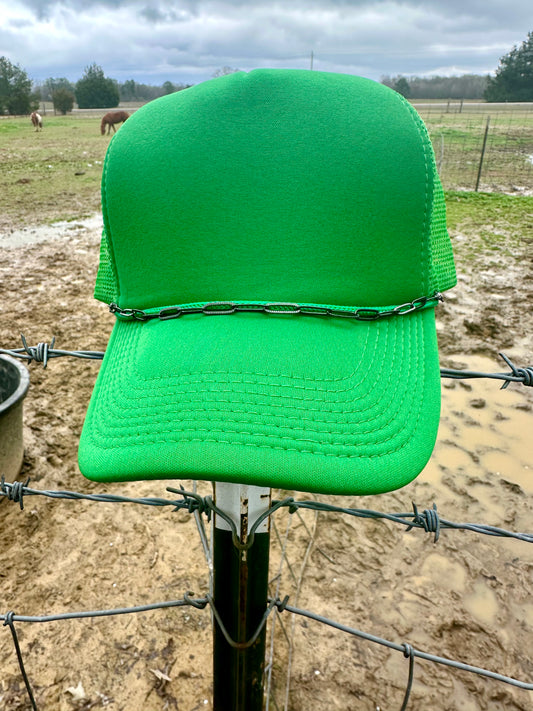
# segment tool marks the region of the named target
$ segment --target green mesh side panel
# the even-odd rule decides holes
[[[446,227],[446,211],[444,194],[435,164],[434,167],[434,186],[433,203],[430,228],[431,269],[430,276],[430,291],[444,291],[453,287],[457,282],[451,242]]]
[[[405,105],[411,113],[418,127],[425,145],[427,165],[432,172],[431,180],[433,190],[431,212],[429,219],[430,254],[429,287],[428,294],[437,291],[442,292],[455,286],[457,282],[452,247],[446,224],[446,210],[444,194],[436,164],[434,152],[430,137],[425,124],[416,110],[407,100],[403,99]]]
[[[100,245],[100,260],[94,292],[94,298],[108,304],[114,302],[118,302],[118,296],[117,281],[112,262],[105,228],[102,233],[102,237]]]

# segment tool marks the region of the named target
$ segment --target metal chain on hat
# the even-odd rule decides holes
[[[273,315],[307,315],[348,318],[360,321],[374,321],[397,316],[406,315],[443,301],[443,295],[437,292],[431,296],[420,297],[409,302],[383,310],[378,308],[364,307],[353,309],[346,309],[342,307],[336,307],[285,302],[250,302],[242,303],[221,301],[211,302],[201,305],[166,307],[156,311],[147,311],[139,309],[126,308],[122,309],[115,303],[109,304],[109,310],[121,318],[127,320],[142,322],[157,319],[164,321],[178,318],[182,316],[192,314],[215,315],[226,315],[245,312],[263,313]]]

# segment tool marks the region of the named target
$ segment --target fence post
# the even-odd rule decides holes
[[[214,605],[232,641],[240,643],[249,641],[260,624],[267,607],[270,530],[270,518],[266,519],[257,529],[253,543],[248,550],[240,550],[234,545],[231,527],[223,518],[215,513],[213,535],[213,597]],[[236,649],[230,645],[216,620],[213,625],[213,711],[263,711],[266,627],[262,630],[255,642],[245,649]],[[233,520],[241,544],[246,543],[250,529],[259,516],[270,507],[271,493],[269,488],[222,483],[217,482],[214,486],[215,505]]]
[[[486,148],[487,139],[490,121],[490,116],[488,116],[487,119],[482,147],[476,183],[475,190],[477,192],[479,188],[480,181],[484,159]]]

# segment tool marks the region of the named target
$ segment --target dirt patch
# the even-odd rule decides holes
[[[531,682],[533,545],[465,532],[444,531],[437,544],[429,534],[388,523],[328,514],[276,514],[272,548],[272,593],[290,594],[292,603],[366,632]],[[24,511],[8,501],[0,501],[3,553],[1,610],[30,615],[128,606],[179,598],[189,589],[201,597],[208,589],[207,568],[195,525],[189,514],[132,505],[55,501],[34,496],[26,500]],[[211,632],[209,612],[186,608],[102,619],[18,625],[21,645],[40,711],[107,708],[134,711],[211,709]],[[320,497],[334,504],[406,513],[414,500],[422,510],[436,504],[447,520],[479,522],[517,531],[531,531],[533,398],[531,391],[513,385],[503,392],[496,381],[443,381],[442,425],[432,461],[416,481],[400,491],[378,497],[344,498]],[[99,226],[80,222],[65,227],[58,239],[37,242],[40,232],[4,235],[0,277],[2,296],[0,347],[19,347],[21,332],[32,345],[55,338],[57,348],[104,351],[114,318],[91,296],[98,260]],[[407,661],[398,653],[284,613],[275,628],[271,709],[285,708],[287,669],[291,675],[288,710],[361,709],[366,711],[400,708],[407,677]],[[460,282],[439,310],[438,329],[443,365],[495,371],[508,370],[496,357],[502,348],[520,366],[531,362],[531,339],[526,320],[533,303],[531,248],[525,243],[512,253],[479,253],[479,259],[461,262],[461,246],[467,236],[455,232]],[[99,362],[62,359],[51,361],[46,370],[32,364],[30,390],[25,403],[25,460],[20,479],[30,475],[35,488],[101,492],[105,488],[84,480],[77,467],[77,444]],[[533,702],[532,693],[425,662],[418,662],[410,708],[473,711],[528,710]],[[8,711],[29,709],[8,628],[4,628],[1,652],[0,706]],[[105,491],[124,495],[170,497],[165,489],[172,481],[107,485]],[[281,545],[285,545],[286,563],[280,567]],[[294,640],[290,651],[285,634]]]

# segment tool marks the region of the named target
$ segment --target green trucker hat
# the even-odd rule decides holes
[[[100,481],[193,478],[335,494],[370,494],[401,488],[420,473],[433,451],[440,415],[440,376],[434,310],[440,292],[455,285],[455,268],[445,221],[445,203],[428,134],[416,111],[399,94],[378,83],[354,76],[301,70],[258,70],[231,74],[152,101],[134,113],[111,140],[103,168],[102,193],[104,228],[95,297],[108,303],[117,317],[89,406],[79,446],[79,466],[85,477]]]

